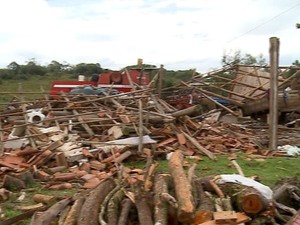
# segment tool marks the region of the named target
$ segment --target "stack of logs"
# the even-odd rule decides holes
[[[152,94],[150,90],[139,90],[130,93],[104,96],[80,96],[64,95],[32,101],[12,102],[0,115],[0,179],[4,189],[14,191],[25,189],[34,179],[42,182],[45,188],[56,190],[78,188],[88,191],[78,193],[74,197],[61,200],[41,214],[35,212],[31,225],[48,224],[56,219],[62,224],[184,224],[240,224],[252,221],[274,218],[274,204],[252,188],[239,187],[219,189],[224,187],[215,184],[216,179],[208,178],[196,179],[191,168],[187,177],[183,171],[183,156],[198,158],[206,156],[213,160],[217,160],[217,154],[241,151],[251,154],[265,152],[256,145],[251,131],[236,125],[221,123],[209,117],[200,121],[192,118],[197,112],[197,106],[178,111]],[[156,163],[151,162],[158,158],[166,158],[167,153],[173,153],[169,162],[170,174],[155,174]],[[145,170],[130,169],[122,165],[123,160],[147,160]],[[232,194],[232,189],[245,196],[251,196],[246,200],[237,193],[232,203],[228,203],[227,195]],[[216,192],[222,204],[216,203],[213,196],[207,196],[212,192]],[[32,214],[38,209],[32,209],[28,215]]]
[[[155,171],[159,164],[153,160],[153,156],[148,156],[145,169],[131,169],[124,166],[120,166],[117,177],[104,179],[94,188],[79,192],[72,197],[60,198],[53,196],[36,194],[33,198],[38,204],[19,216],[4,221],[0,224],[8,225],[30,216],[32,225],[46,225],[50,224],[79,225],[113,224],[117,225],[126,224],[139,224],[148,225],[159,224],[163,225],[194,224],[202,225],[231,224],[286,224],[297,211],[282,204],[282,200],[287,200],[287,196],[291,197],[293,195],[283,194],[289,191],[297,195],[300,189],[286,183],[273,192],[267,187],[252,179],[241,176],[236,176],[237,182],[219,182],[222,178],[221,176],[203,177],[199,178],[194,173],[195,165],[191,166],[186,172],[183,152],[179,150],[173,153],[168,161],[169,173],[160,173]],[[285,210],[290,216],[283,216],[276,209]],[[225,177],[231,175],[221,175]]]

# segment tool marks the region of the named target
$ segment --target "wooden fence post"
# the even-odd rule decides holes
[[[277,138],[278,116],[278,75],[279,53],[279,39],[276,37],[271,37],[270,40],[270,79],[270,91],[269,112],[269,116],[270,114],[269,121],[269,148],[272,152],[277,150]]]

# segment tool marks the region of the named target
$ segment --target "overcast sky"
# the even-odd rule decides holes
[[[300,29],[296,29],[296,23],[300,23],[300,0],[152,0],[25,0],[0,0],[0,67],[3,68],[13,61],[22,64],[33,58],[41,65],[46,65],[54,60],[62,63],[66,62],[74,65],[78,63],[99,63],[103,68],[120,69],[128,65],[136,64],[138,58],[143,58],[144,63],[157,65],[164,64],[165,68],[175,70],[196,68],[198,72],[205,72],[221,67],[221,59],[224,52],[230,53],[239,50],[257,57],[261,53],[269,62],[269,38],[275,36],[280,39],[280,65],[289,65],[297,59],[300,60]]]

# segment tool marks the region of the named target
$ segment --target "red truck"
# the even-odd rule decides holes
[[[51,86],[50,95],[54,96],[59,94],[61,92],[71,92],[72,90],[84,87],[103,88],[110,88],[116,90],[120,92],[128,92],[132,91],[133,87],[137,85],[144,87],[149,84],[149,80],[147,74],[141,69],[127,69],[129,70],[115,71],[110,70],[99,74],[93,75],[89,81],[85,81],[84,76],[79,74],[79,79],[76,81],[53,81]]]

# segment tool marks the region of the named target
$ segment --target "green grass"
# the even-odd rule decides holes
[[[34,202],[33,197],[36,194],[40,194],[44,195],[55,196],[55,200],[51,201],[48,206],[49,206],[57,202],[59,199],[70,198],[80,191],[80,190],[75,188],[71,189],[63,190],[50,190],[43,187],[40,182],[35,182],[27,189],[22,191],[26,192],[25,198],[23,201],[19,202],[17,200],[20,195],[20,192],[13,192],[10,196],[9,200],[1,204],[2,213],[3,213],[5,219],[14,217],[24,212],[16,208],[19,206],[28,206],[37,204],[38,203]],[[27,224],[28,224],[29,220],[21,221],[20,225]]]
[[[299,169],[300,159],[299,157],[276,157],[256,160],[256,159],[243,153],[239,153],[236,160],[242,169],[246,177],[256,176],[259,178],[260,182],[271,187],[278,181],[284,178],[291,177],[296,177],[300,180],[300,173]],[[202,157],[202,161],[198,161],[190,159],[185,159],[185,167],[187,171],[189,167],[191,167],[193,163],[197,164],[195,171],[195,175],[199,177],[203,177],[207,176],[225,174],[236,174],[238,173],[234,166],[230,162],[227,155],[218,155],[216,161],[211,160],[206,157]],[[156,171],[160,172],[169,173],[168,160],[161,160],[158,167]],[[132,168],[144,168],[146,162],[130,162],[125,165]]]
[[[263,161],[252,159],[244,154],[239,154],[237,160],[236,160],[242,169],[246,177],[258,176],[260,182],[271,187],[278,181],[284,178],[291,177],[298,177],[300,180],[300,174],[299,169],[300,158],[282,158],[280,157],[268,158]],[[197,176],[203,176],[223,174],[228,174],[237,173],[237,171],[227,158],[227,156],[218,156],[218,160],[215,162],[207,158],[197,164],[196,171]]]
[[[1,80],[0,85],[0,109],[4,109],[8,103],[15,99],[27,101],[43,98],[44,98],[44,94],[19,94],[16,92],[42,92],[43,89],[47,94],[50,90],[52,81],[55,80],[68,80],[72,79],[71,75],[54,75],[48,76],[44,75],[46,76],[30,76],[30,78],[23,80],[25,79],[13,80]],[[11,92],[9,93],[3,94],[3,92]]]

